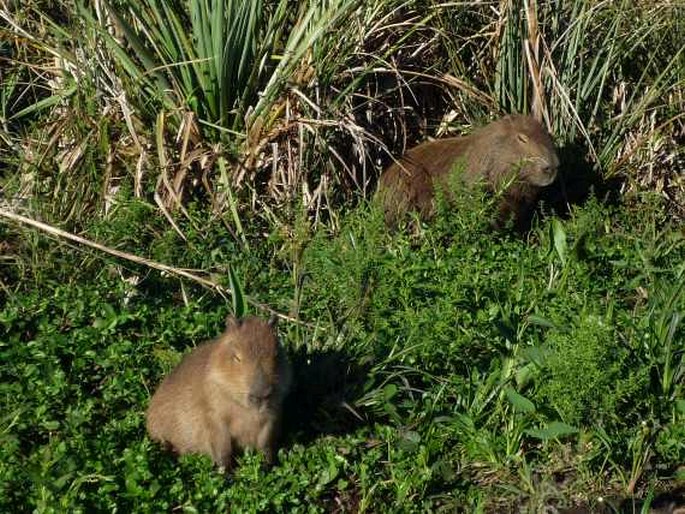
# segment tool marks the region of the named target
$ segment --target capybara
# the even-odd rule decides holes
[[[408,151],[399,161],[392,164],[381,174],[376,198],[384,212],[386,223],[393,227],[406,211],[416,210],[423,220],[433,216],[436,185],[440,185],[444,189],[448,201],[450,196],[448,179],[451,171],[462,168],[464,184],[481,183],[488,192],[502,192],[497,225],[503,224],[513,216],[516,220],[533,205],[540,190],[554,181],[557,175],[559,160],[551,137],[541,124],[531,117],[522,115],[509,115],[480,128],[469,136],[446,138],[422,143]]]
[[[151,399],[147,414],[147,429],[151,438],[169,446],[179,454],[196,453],[209,455],[217,465],[230,469],[235,451],[249,447],[263,451],[268,463],[273,463],[281,421],[283,400],[289,390],[291,381],[291,366],[276,334],[274,320],[267,322],[253,316],[240,320],[231,316],[227,319],[225,331],[215,339],[197,347],[184,357],[178,366],[164,379]]]

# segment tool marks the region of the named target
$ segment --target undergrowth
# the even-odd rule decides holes
[[[206,2],[32,0],[0,3],[0,510],[10,512],[188,511],[375,512],[540,512],[579,506],[592,511],[647,511],[661,492],[684,488],[685,269],[683,159],[685,60],[683,7],[676,2],[426,2],[422,0]],[[285,433],[278,464],[267,471],[259,455],[247,453],[232,477],[220,476],[205,457],[173,458],[145,436],[144,411],[153,389],[187,350],[220,331],[225,315],[239,303],[230,293],[238,276],[251,314],[281,316],[280,332],[297,374],[286,408]],[[481,123],[511,111],[536,114],[551,130],[561,159],[560,177],[527,232],[491,229],[493,199],[462,192],[429,223],[410,218],[402,229],[390,233],[369,199],[383,166],[426,137],[468,133]],[[55,232],[59,228],[102,245],[97,250]]]
[[[418,225],[418,232],[387,233],[374,207],[363,207],[348,216],[336,234],[302,235],[301,252],[285,252],[268,267],[247,249],[208,256],[201,252],[173,253],[173,231],[157,240],[185,265],[209,267],[230,263],[244,279],[246,294],[296,315],[297,321],[281,323],[281,335],[295,365],[296,388],[288,404],[285,438],[277,466],[265,472],[259,455],[245,455],[234,477],[222,478],[204,457],[173,458],[145,437],[144,411],[153,388],[186,350],[219,332],[227,307],[216,295],[134,267],[123,268],[114,260],[67,283],[46,280],[41,287],[11,293],[1,311],[2,395],[2,508],[14,512],[130,510],[152,512],[169,509],[308,512],[337,510],[420,511],[469,505],[489,512],[594,503],[599,496],[641,494],[673,478],[685,455],[682,430],[685,414],[682,391],[685,295],[682,287],[685,240],[667,226],[655,229],[661,210],[650,201],[639,214],[592,201],[561,222],[557,217],[536,222],[527,240],[490,229],[487,202],[457,215],[442,211],[432,225]],[[121,221],[138,216],[138,207],[116,212]],[[272,244],[286,248],[286,241],[271,236]],[[217,237],[207,228],[200,239]]]

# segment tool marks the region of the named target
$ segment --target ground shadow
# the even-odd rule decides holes
[[[673,490],[656,495],[649,504],[648,514],[685,514],[685,486],[673,489]],[[626,499],[620,503],[619,512],[627,514],[635,514],[642,513],[646,500]]]
[[[667,492],[663,492],[656,495],[649,502],[645,499],[631,498],[624,499],[618,498],[606,498],[599,504],[583,506],[578,506],[566,509],[560,509],[558,514],[670,514],[685,514],[685,487],[679,487]]]
[[[343,434],[348,433],[366,422],[362,414],[354,410],[352,406],[355,398],[359,396],[363,388],[366,372],[353,358],[340,351],[309,352],[304,348],[290,354],[294,372],[293,389],[285,401],[283,421],[284,429],[284,445],[309,442],[321,435]]]

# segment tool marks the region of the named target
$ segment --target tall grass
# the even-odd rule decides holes
[[[573,0],[553,3],[530,0],[522,2],[502,1],[481,32],[489,38],[494,72],[485,80],[500,109],[506,111],[533,112],[547,123],[562,142],[582,142],[588,157],[607,178],[618,173],[634,174],[636,170],[626,171],[620,154],[626,151],[626,137],[631,132],[640,132],[638,145],[647,143],[652,138],[676,133],[683,101],[681,93],[684,83],[683,67],[685,47],[682,38],[682,7],[671,3],[638,4],[629,1],[613,2],[588,2]],[[656,127],[645,127],[645,120],[653,116],[660,120]],[[672,144],[669,151],[679,153],[678,145]],[[608,130],[599,130],[606,124]]]
[[[157,189],[160,211],[201,195],[226,212],[236,211],[233,196],[262,204],[267,223],[292,221],[294,205],[303,205],[315,219],[335,222],[337,201],[351,201],[372,191],[379,170],[395,155],[423,137],[450,131],[450,124],[477,124],[498,112],[533,111],[550,125],[560,146],[574,145],[604,178],[619,175],[638,188],[664,187],[672,197],[682,198],[682,188],[669,170],[683,158],[678,133],[683,107],[683,53],[681,9],[676,3],[637,4],[627,1],[502,2],[487,6],[379,0],[369,4],[350,0],[320,3],[194,1],[187,3],[154,1],[82,4],[73,23],[85,38],[69,38],[68,30],[35,5],[24,15],[6,5],[2,10],[6,33],[28,38],[36,47],[60,58],[55,73],[64,78],[50,87],[47,97],[9,114],[22,117],[43,112],[50,121],[69,111],[66,122],[55,124],[53,140],[67,139],[74,120],[103,116],[124,126],[108,129],[122,144],[108,159],[127,167],[126,180],[138,196]],[[77,152],[51,156],[47,143],[38,143],[39,152],[59,160],[64,168],[86,167]],[[144,131],[163,111],[154,138]],[[215,170],[220,159],[227,158],[224,174]],[[15,84],[12,95],[27,97]],[[95,105],[82,97],[99,98]]]

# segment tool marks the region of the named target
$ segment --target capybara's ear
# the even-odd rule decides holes
[[[229,314],[226,319],[226,329],[231,329],[236,328],[240,326],[240,320],[233,314]]]
[[[275,328],[277,327],[278,322],[278,318],[274,313],[269,319],[268,323],[270,327]]]

